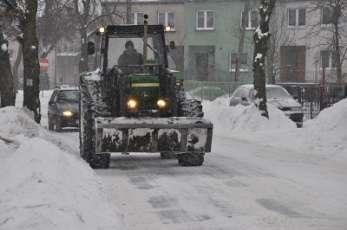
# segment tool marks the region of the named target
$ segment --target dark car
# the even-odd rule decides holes
[[[303,110],[301,104],[296,101],[288,92],[287,90],[282,87],[278,85],[266,85],[266,89],[267,99],[268,102],[284,112],[286,116],[287,116],[293,121],[297,124],[297,127],[303,127]],[[230,106],[235,106],[239,104],[248,105],[255,100],[255,91],[253,85],[240,85],[235,91],[232,95],[230,101]]]
[[[63,88],[59,89],[55,89],[50,99],[48,107],[48,126],[49,130],[61,131],[62,129],[67,127],[71,128],[75,128],[79,127],[79,100],[80,94],[78,89],[74,88]]]

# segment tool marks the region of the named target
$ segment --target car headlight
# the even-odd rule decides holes
[[[157,105],[159,109],[165,109],[167,106],[167,102],[163,99],[158,99],[157,101]]]
[[[137,109],[138,105],[138,103],[135,99],[131,98],[129,99],[128,99],[127,103],[127,107],[129,110],[133,110]]]
[[[70,117],[74,114],[70,111],[63,111],[63,116],[66,117]]]

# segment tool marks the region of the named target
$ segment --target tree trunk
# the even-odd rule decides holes
[[[336,0],[335,5],[333,20],[333,25],[334,29],[333,34],[333,47],[336,57],[336,66],[337,82],[338,84],[342,84],[343,83],[342,70],[341,50],[340,43],[340,39],[339,22],[342,15],[342,3],[340,0]]]
[[[267,81],[268,82],[271,84],[275,84],[276,82],[276,78],[274,66],[274,62],[275,52],[276,52],[275,47],[273,43],[270,38],[269,41],[269,46],[268,44],[269,49],[267,53],[266,60],[266,74],[268,78]]]
[[[253,66],[254,78],[254,87],[256,91],[255,98],[256,96],[256,104],[260,111],[262,116],[269,118],[267,107],[266,88],[265,58],[267,54],[270,35],[269,32],[269,23],[271,14],[275,4],[276,0],[262,0],[259,9],[260,19],[260,23],[257,29],[254,34],[254,45],[255,43],[254,52]]]
[[[82,28],[80,29],[81,43],[81,53],[79,67],[79,71],[80,73],[84,72],[88,70],[88,60],[87,43],[88,45],[87,38],[87,32],[86,28]]]
[[[241,78],[240,77],[241,57],[243,53],[244,47],[245,35],[246,29],[244,23],[248,17],[248,14],[250,10],[250,0],[246,0],[241,20],[240,33],[240,37],[238,46],[238,50],[237,59],[235,65],[235,81],[237,81]]]
[[[37,2],[36,0],[26,1],[27,12],[23,18],[20,22],[20,24],[23,34],[22,48],[23,52],[24,82],[23,80],[24,94],[23,106],[34,112],[34,118],[37,123],[40,123],[41,117],[40,111],[39,86],[39,75],[40,73],[38,55],[38,41],[36,31],[36,22]]]
[[[19,86],[19,67],[21,63],[22,59],[22,40],[20,41],[18,41],[19,46],[17,52],[16,59],[13,66],[13,73],[15,88],[15,90],[18,90]]]
[[[0,28],[0,81],[0,107],[10,106],[14,106],[15,104],[15,93],[13,77],[11,70],[11,66],[7,46],[8,48],[8,42],[4,37],[1,27]]]

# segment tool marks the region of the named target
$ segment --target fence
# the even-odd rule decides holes
[[[343,86],[335,84],[327,84],[323,86],[317,83],[277,83],[287,89],[290,94],[303,106],[304,114],[304,119],[311,119],[318,115],[321,110],[325,108],[330,106],[340,100],[347,97],[347,84]],[[201,100],[213,100],[218,97],[225,96],[230,97],[237,87],[241,85],[247,83],[241,82],[215,82],[193,81],[185,81],[185,87],[186,91],[190,96],[195,97]]]

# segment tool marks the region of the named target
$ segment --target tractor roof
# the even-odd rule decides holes
[[[144,26],[142,25],[109,25],[106,27],[106,31],[107,35],[129,36],[133,35],[138,36],[142,36],[144,32]],[[148,25],[148,30],[147,30],[149,34],[162,34],[164,33],[164,29],[163,25]]]

